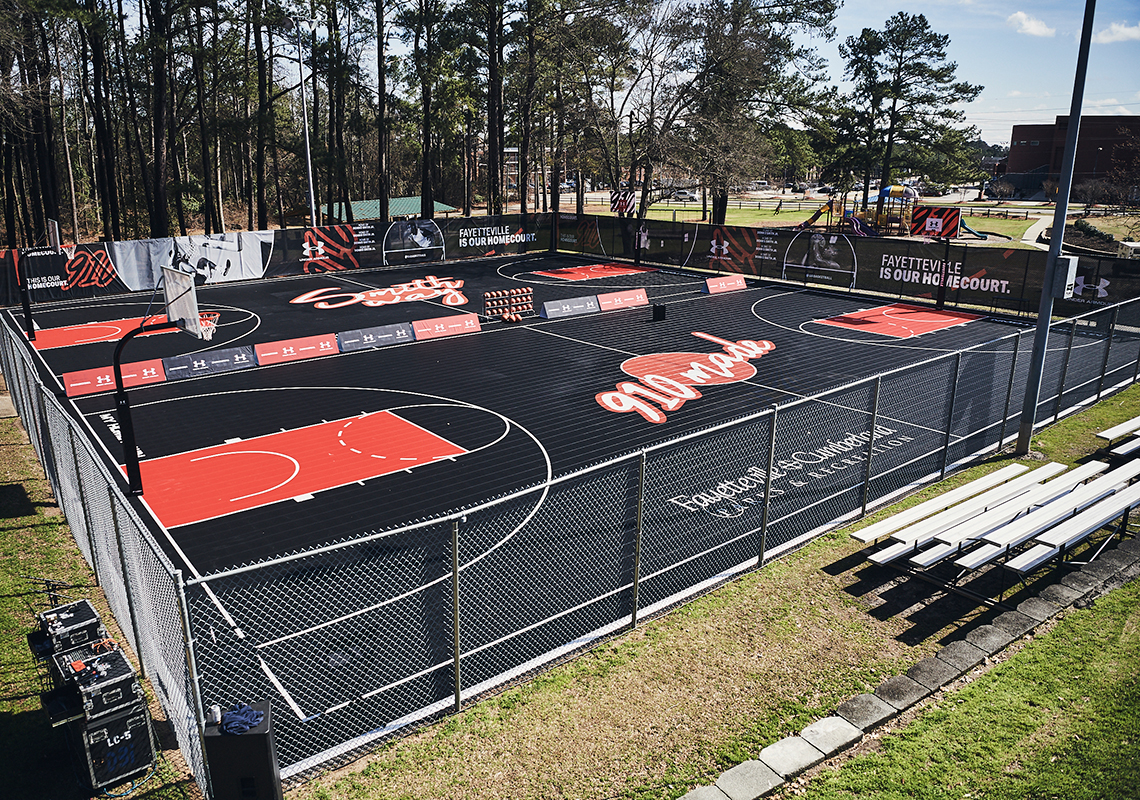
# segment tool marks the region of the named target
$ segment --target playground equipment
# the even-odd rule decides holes
[[[856,215],[865,222],[873,226],[883,235],[894,233],[905,235],[908,231],[913,207],[918,198],[918,191],[908,186],[895,184],[881,188],[878,198],[883,200],[883,213],[877,213],[877,200],[876,207]]]
[[[802,230],[815,224],[823,213],[827,212],[827,219],[825,225],[829,228],[832,224],[832,218],[837,206],[840,202],[839,197],[832,197],[815,211],[813,215],[796,226],[796,228]]]
[[[982,240],[986,240],[989,238],[988,234],[980,232],[967,225],[963,219],[959,224],[961,228]]]

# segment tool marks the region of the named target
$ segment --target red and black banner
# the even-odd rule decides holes
[[[910,225],[910,235],[915,236],[942,237],[954,238],[958,236],[961,219],[961,212],[959,208],[926,206],[918,205],[913,210]]]

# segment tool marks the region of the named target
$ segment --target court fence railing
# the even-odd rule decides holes
[[[174,733],[186,763],[208,798],[201,735],[203,717],[194,680],[192,635],[187,612],[182,572],[173,565],[126,496],[122,476],[112,476],[106,454],[97,453],[91,438],[67,398],[56,394],[44,383],[33,362],[29,347],[17,328],[5,325],[0,340],[0,357],[9,392],[74,537],[138,663],[140,674],[148,679]]]
[[[169,719],[184,757],[205,796],[212,797],[202,745],[205,706],[271,697],[281,774],[295,780],[442,716],[810,542],[818,535],[1003,447],[1016,437],[1034,336],[1023,324],[1009,335],[733,419],[549,479],[448,515],[210,574],[183,576],[158,543],[155,530],[125,495],[125,479],[99,450],[74,405],[45,385],[23,336],[7,314],[0,354],[13,400],[82,552]],[[1135,382],[1140,365],[1140,299],[1053,322],[1034,423],[1045,426]]]

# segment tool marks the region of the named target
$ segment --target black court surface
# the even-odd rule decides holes
[[[206,361],[215,353],[300,341],[331,341],[339,333],[468,314],[479,315],[479,331],[309,357],[134,387],[129,391],[144,480],[143,499],[161,526],[160,540],[176,563],[201,576],[461,510],[628,453],[865,377],[1002,337],[1015,330],[1009,321],[791,287],[749,282],[740,290],[709,294],[703,275],[611,265],[579,256],[529,255],[200,287],[199,309],[219,313],[217,335],[208,343],[176,332],[140,336],[126,347],[124,364],[183,356]],[[103,332],[163,311],[160,298],[137,295],[35,307],[41,365],[57,378],[109,366],[117,337]],[[556,301],[643,289],[649,305],[546,319],[529,313],[517,324],[483,314],[485,293],[531,289],[535,311]],[[94,438],[117,466],[124,463],[112,393],[93,390],[71,398]],[[51,330],[87,327],[92,332],[51,337]],[[664,306],[664,319],[656,319],[653,305]]]

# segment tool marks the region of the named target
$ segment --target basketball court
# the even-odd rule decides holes
[[[199,575],[456,510],[724,420],[1008,333],[1009,322],[905,304],[870,305],[859,298],[749,282],[742,290],[709,294],[703,276],[567,256],[532,255],[201,287],[197,292],[199,310],[217,315],[217,333],[208,343],[170,330],[139,336],[123,352],[123,372],[131,397],[146,503],[161,524],[171,556]],[[36,307],[36,352],[73,401],[93,435],[115,464],[124,464],[109,364],[118,338],[143,320],[165,321],[163,300],[134,296]],[[552,318],[529,315],[515,325],[482,313],[484,294],[520,288],[533,291],[534,307],[641,288],[649,302],[635,307]],[[347,333],[450,320],[476,320],[434,340],[404,340],[344,351],[337,344]],[[651,305],[665,306],[665,319],[655,321]],[[740,342],[765,343],[742,355]]]
[[[452,692],[450,579],[462,575],[464,687],[470,692],[573,649],[585,631],[595,635],[621,623],[632,578],[629,468],[638,453],[688,438],[693,446],[661,453],[641,479],[646,527],[655,531],[641,546],[641,609],[665,602],[751,558],[764,493],[763,460],[769,439],[734,422],[864,378],[1000,339],[1025,328],[1014,321],[779,284],[546,253],[324,273],[196,288],[197,311],[215,331],[208,341],[169,329],[135,336],[121,352],[143,487],[137,505],[171,562],[202,590],[188,597],[205,702],[267,695],[281,704],[282,759],[293,773],[344,744],[345,731],[371,739],[428,713]],[[922,380],[873,422],[865,396],[816,404],[829,415],[826,430],[788,411],[772,473],[772,524],[806,509],[829,522],[831,504],[866,467],[839,452],[873,450],[864,433],[874,427],[876,472],[924,470],[945,439],[947,384]],[[35,306],[35,360],[110,464],[125,472],[122,422],[116,410],[112,358],[123,330],[182,318],[158,293]],[[502,308],[525,309],[516,323],[502,320]],[[981,403],[958,410],[981,418]],[[999,409],[1005,383],[991,393]],[[452,564],[447,535],[457,536]]]

